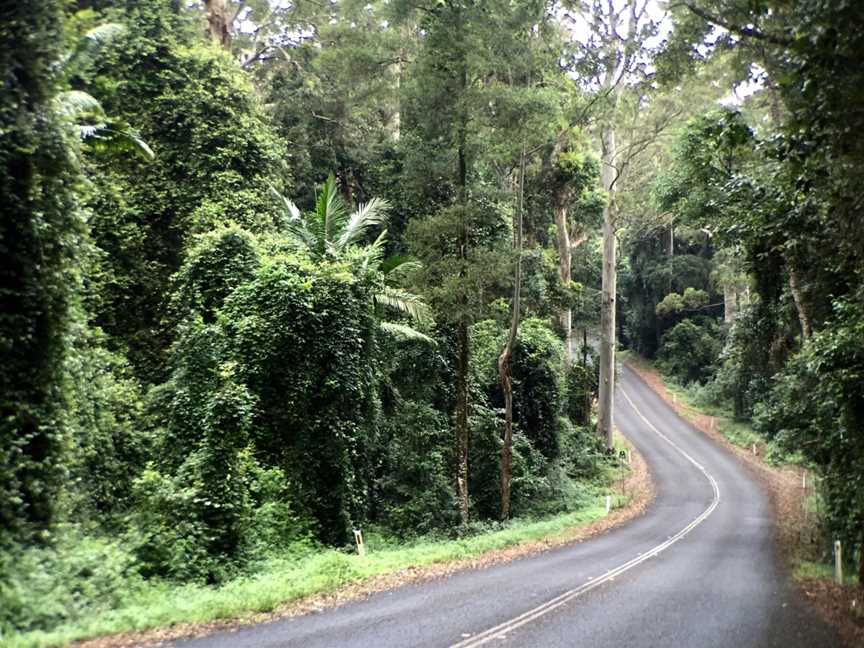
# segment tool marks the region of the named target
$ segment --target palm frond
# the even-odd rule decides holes
[[[283,207],[288,216],[288,221],[296,221],[301,220],[301,212],[294,202],[292,201],[279,192],[274,186],[270,185],[269,187],[272,196],[276,199],[278,204]]]
[[[87,118],[104,118],[104,111],[100,102],[94,97],[88,93],[78,90],[70,90],[57,93],[53,99],[54,109],[61,118],[74,122],[82,121]]]
[[[314,232],[309,229],[307,222],[301,218],[290,220],[286,223],[286,234],[292,239],[295,246],[306,250],[313,255],[317,254],[318,244],[318,238]]]
[[[418,322],[423,322],[431,320],[431,312],[427,304],[424,303],[419,296],[401,289],[385,286],[382,291],[377,292],[374,296],[375,303],[402,313],[408,316]]]
[[[82,73],[90,66],[102,47],[127,31],[126,26],[120,23],[105,23],[89,30],[82,35],[75,48],[68,52],[61,60],[61,67],[68,78],[78,73]]]
[[[87,124],[78,125],[79,134],[84,143],[98,150],[107,151],[118,151],[133,152],[148,160],[155,159],[155,154],[146,142],[133,129],[126,127],[115,128],[108,124],[102,123],[93,125]]]
[[[365,270],[371,267],[378,269],[382,262],[386,246],[386,238],[387,230],[383,230],[371,245],[364,246],[361,251],[361,256],[362,260],[361,267]]]
[[[380,268],[382,272],[388,280],[404,275],[408,272],[422,268],[422,263],[407,255],[396,254],[388,257],[381,262]]]
[[[433,345],[437,344],[435,340],[424,334],[409,326],[391,322],[379,322],[379,326],[381,330],[395,339],[405,341],[421,341]]]
[[[373,198],[368,203],[358,205],[357,209],[350,217],[339,239],[339,246],[343,248],[349,245],[360,243],[370,228],[386,222],[390,205],[388,201],[384,199]]]
[[[327,244],[335,243],[339,238],[347,220],[345,203],[339,193],[335,177],[331,174],[324,183],[316,201],[315,215],[319,223],[322,247],[326,249],[331,247]]]

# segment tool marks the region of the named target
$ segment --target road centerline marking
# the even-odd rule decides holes
[[[473,648],[504,637],[508,633],[541,617],[607,582],[613,581],[615,577],[658,555],[666,549],[682,539],[711,515],[720,502],[720,492],[717,482],[702,465],[649,421],[630,398],[622,386],[621,394],[640,419],[657,435],[671,446],[706,477],[712,487],[713,495],[711,503],[703,512],[677,533],[662,543],[624,563],[606,572],[603,576],[589,581],[581,586],[569,590],[554,598],[511,619],[469,638],[451,645],[450,648]]]

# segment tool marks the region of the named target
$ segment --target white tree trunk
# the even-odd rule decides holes
[[[734,320],[737,314],[739,301],[737,287],[730,283],[723,286],[724,296],[724,320],[727,324],[731,324]]]
[[[604,218],[602,231],[603,239],[602,289],[601,304],[600,343],[599,432],[606,442],[607,448],[613,448],[613,413],[615,381],[616,311],[617,274],[616,269],[616,209],[614,187],[617,174],[615,163],[616,147],[614,129],[608,125],[603,127],[601,134],[601,182],[610,199],[604,210]]]

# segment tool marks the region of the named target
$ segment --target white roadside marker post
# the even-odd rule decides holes
[[[611,507],[611,497],[610,495],[606,495],[605,506],[605,510],[607,515],[609,514]]]
[[[834,545],[835,571],[835,583],[842,585],[843,583],[842,551],[841,540],[835,540]]]
[[[353,529],[358,555],[361,556],[365,556],[366,554],[365,544],[363,539],[362,530],[358,529]]]
[[[802,474],[802,489],[806,490],[807,484],[806,480],[807,476],[807,472],[805,468]]]

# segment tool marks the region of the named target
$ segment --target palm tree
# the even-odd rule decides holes
[[[385,228],[371,243],[366,244],[373,229],[386,223],[390,203],[384,199],[373,198],[368,203],[360,204],[350,213],[338,189],[334,176],[330,174],[317,196],[314,209],[303,214],[293,202],[271,187],[272,192],[284,209],[285,229],[295,246],[306,251],[313,259],[349,261],[360,271],[379,272],[383,278],[383,287],[372,296],[378,308],[397,311],[420,323],[430,320],[430,311],[418,296],[398,287],[395,282],[405,271],[419,266],[418,262],[402,256],[384,257],[387,232]],[[392,336],[407,339],[420,339],[431,342],[429,337],[410,327],[393,322],[381,321],[380,327]]]
[[[81,90],[70,89],[57,93],[53,99],[54,108],[58,115],[75,129],[83,144],[92,150],[101,151],[126,151],[133,152],[149,160],[156,156],[148,145],[130,125],[120,120],[108,117],[99,101],[88,93]],[[88,30],[79,40],[75,48],[65,54],[60,61],[60,69],[63,79],[67,85],[74,77],[83,75],[103,47],[126,30],[125,26],[117,23],[107,23]]]

